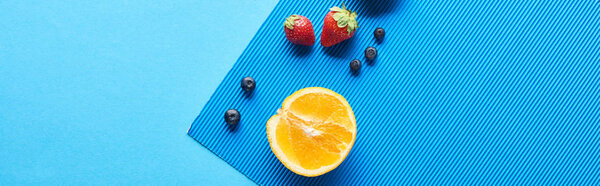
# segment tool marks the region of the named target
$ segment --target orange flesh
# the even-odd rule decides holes
[[[297,98],[290,104],[287,110],[280,111],[277,116],[276,138],[278,146],[290,163],[297,165],[307,170],[313,170],[338,163],[339,164],[347,154],[353,143],[355,131],[355,125],[351,120],[348,106],[335,97],[330,95],[316,93],[314,94],[307,94]],[[315,104],[317,103],[327,103],[325,104]]]

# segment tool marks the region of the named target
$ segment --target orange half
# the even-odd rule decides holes
[[[300,175],[311,177],[322,175],[334,169],[342,163],[350,151],[355,141],[356,135],[356,122],[352,109],[344,97],[329,89],[317,87],[310,87],[299,90],[286,98],[282,104],[282,108],[278,110],[276,115],[272,116],[267,123],[267,134],[271,149],[276,156],[286,168]]]

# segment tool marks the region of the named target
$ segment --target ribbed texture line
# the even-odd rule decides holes
[[[600,185],[600,4],[595,1],[421,1],[369,0],[347,1],[347,7],[358,12],[359,29],[353,38],[331,48],[324,48],[319,45],[324,16],[332,6],[340,6],[341,1],[326,0],[314,1],[281,0],[192,124],[188,134],[256,183],[267,185],[417,185],[427,184],[478,185],[548,185],[553,184]],[[276,111],[287,96],[303,87],[327,87],[345,96],[354,110],[357,119],[358,133],[354,147],[344,162],[332,172],[313,178],[299,176],[286,169],[271,152],[266,135],[266,122]],[[317,44],[311,48],[294,46],[285,39],[282,22],[291,14],[304,15],[312,21],[317,37]],[[229,130],[223,120],[224,111],[234,107],[242,113],[242,119],[236,130]],[[244,76],[253,76],[257,82],[257,89],[250,95],[244,94],[239,85]],[[375,62],[367,63],[363,50],[368,46],[375,46],[380,53]],[[354,57],[364,62],[360,75],[350,73],[349,63]],[[378,44],[372,35],[376,27],[386,28],[386,39]]]

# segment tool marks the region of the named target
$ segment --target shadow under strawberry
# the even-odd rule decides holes
[[[310,54],[312,51],[313,46],[308,46],[298,45],[290,43],[289,43],[285,45],[288,50],[291,51],[292,51],[293,54],[298,57],[304,57]]]
[[[355,41],[355,38],[351,38],[351,39],[346,40],[339,43],[333,46],[329,47],[323,47],[323,50],[326,55],[339,58],[346,57],[351,54],[348,53],[351,51]]]

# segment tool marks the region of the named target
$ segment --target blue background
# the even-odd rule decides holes
[[[443,185],[450,183],[460,185],[600,185],[600,79],[600,26],[600,1],[446,1],[358,0],[346,1],[347,7],[358,12],[359,28],[351,39],[329,48],[317,44],[311,47],[298,47],[280,36],[282,18],[297,13],[312,20],[318,42],[326,9],[341,2],[337,0],[306,1],[281,0],[211,97],[190,129],[189,134],[257,183],[267,185]],[[325,87],[343,95],[352,107],[356,117],[357,135],[352,151],[336,169],[321,176],[309,178],[297,175],[285,168],[272,153],[265,133],[267,120],[276,113],[284,99],[295,91],[310,86]],[[223,119],[223,112],[229,108],[237,108],[243,116],[236,128],[228,128]],[[250,95],[238,87],[243,76],[253,76],[258,86]],[[379,56],[373,61],[367,63],[363,52],[367,46],[377,47]],[[354,57],[366,63],[358,74],[351,73],[348,64]],[[382,42],[376,42],[371,32],[377,27],[386,28],[386,36]]]
[[[79,1],[24,1],[10,0],[0,2],[0,185],[15,184],[118,184],[197,184],[201,183],[254,184],[248,179],[185,134],[191,123],[277,2],[276,0],[247,1],[224,0],[220,1],[112,1],[85,2]]]

